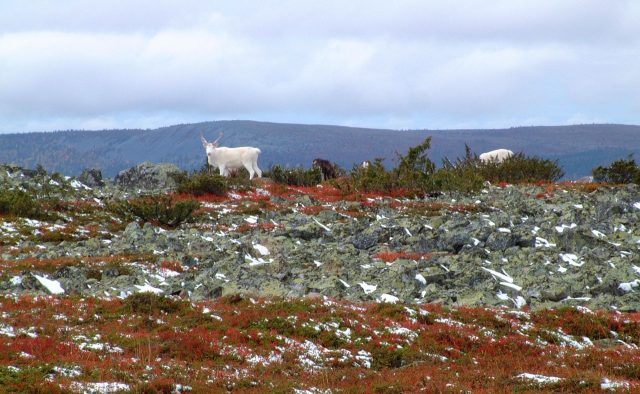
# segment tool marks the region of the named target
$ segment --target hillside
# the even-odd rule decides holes
[[[0,215],[0,387],[9,392],[90,393],[286,392],[315,394],[341,392],[533,392],[637,392],[640,388],[640,269],[637,256],[640,237],[640,189],[637,185],[613,186],[580,183],[492,186],[475,193],[446,193],[440,197],[418,198],[361,193],[345,194],[327,184],[299,189],[261,179],[247,189],[235,189],[225,195],[175,195],[170,188],[144,190],[142,182],[125,187],[114,183],[91,188],[74,179],[0,166],[0,202],[15,208],[16,214]],[[125,206],[153,205],[148,193],[179,202],[192,201],[198,205],[191,219],[174,226],[164,226],[140,212],[120,209]],[[27,209],[32,198],[37,209]]]
[[[463,154],[465,142],[477,153],[501,147],[558,160],[565,171],[565,178],[573,179],[590,174],[592,168],[640,152],[640,126],[612,125],[590,125],[535,127],[519,127],[507,129],[475,130],[416,130],[406,131],[321,125],[284,124],[248,121],[217,121],[203,123],[177,125],[150,130],[67,131],[0,135],[0,162],[17,164],[30,169],[41,163],[47,170],[61,172],[67,175],[77,175],[86,167],[100,168],[105,176],[112,177],[122,170],[144,161],[173,163],[186,170],[198,168],[205,162],[204,154],[199,138],[201,131],[208,138],[215,139],[220,131],[226,133],[221,143],[226,146],[256,146],[261,149],[260,166],[264,169],[276,164],[308,167],[314,158],[321,157],[334,161],[346,168],[350,168],[356,163],[378,157],[393,159],[396,152],[404,153],[409,147],[417,145],[429,136],[433,136],[431,157],[438,164],[443,157],[454,158]]]

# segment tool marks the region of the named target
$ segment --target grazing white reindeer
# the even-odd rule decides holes
[[[480,161],[484,163],[494,162],[495,163],[500,163],[514,155],[513,151],[506,149],[497,149],[491,151],[480,154],[479,157]]]
[[[239,169],[243,167],[246,168],[250,175],[251,180],[256,173],[259,179],[263,175],[257,164],[258,157],[261,152],[260,149],[253,147],[239,147],[231,148],[218,146],[218,142],[223,135],[222,131],[219,137],[213,142],[207,142],[201,133],[201,140],[206,152],[209,164],[219,169],[220,175],[225,176],[229,176],[229,171]]]

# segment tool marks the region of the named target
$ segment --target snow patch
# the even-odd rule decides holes
[[[145,293],[147,292],[156,294],[160,294],[164,292],[163,290],[152,286],[147,283],[147,284],[140,286],[142,285],[135,285],[135,286],[138,290],[139,293]]]
[[[522,374],[516,376],[516,378],[519,378],[525,380],[530,380],[536,382],[534,383],[543,384],[556,383],[561,381],[563,379],[562,378],[537,374],[526,373],[522,373]]]
[[[359,283],[359,284],[365,293],[366,294],[370,294],[377,290],[377,286],[375,285],[370,285],[363,282]]]
[[[633,291],[633,288],[640,286],[640,280],[637,279],[631,282],[624,282],[619,284],[618,289],[619,289],[627,293]]]
[[[61,285],[59,281],[47,279],[47,278],[34,274],[33,275],[40,283],[43,286],[52,294],[62,294],[65,292]]]
[[[379,302],[386,303],[390,303],[394,304],[398,302],[399,300],[399,298],[395,296],[389,294],[383,293],[379,298]]]
[[[625,381],[616,381],[610,380],[606,378],[603,378],[600,386],[601,390],[608,390],[615,391],[620,388],[621,389],[629,389],[629,383]]]
[[[263,256],[269,255],[270,253],[268,249],[264,246],[260,244],[254,244],[253,247],[255,249]]]

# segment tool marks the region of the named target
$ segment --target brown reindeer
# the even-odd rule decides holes
[[[322,177],[322,181],[335,178],[337,177],[337,173],[336,166],[332,163],[330,161],[319,158],[316,158],[313,162],[313,167],[320,169]]]

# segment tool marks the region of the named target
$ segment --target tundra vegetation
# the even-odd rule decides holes
[[[637,185],[556,183],[563,171],[553,161],[517,154],[500,163],[482,163],[468,148],[464,157],[446,161],[439,167],[428,158],[429,140],[396,157],[396,167],[388,169],[381,158],[318,185],[318,169],[272,167],[268,180],[246,181],[247,173],[223,177],[205,168],[176,176],[174,189],[121,188],[110,182],[92,189],[72,178],[8,166],[0,166],[0,388],[7,392],[73,393],[78,392],[193,393],[206,392],[389,393],[412,392],[637,392],[640,388],[640,271],[637,250],[640,197]]]

